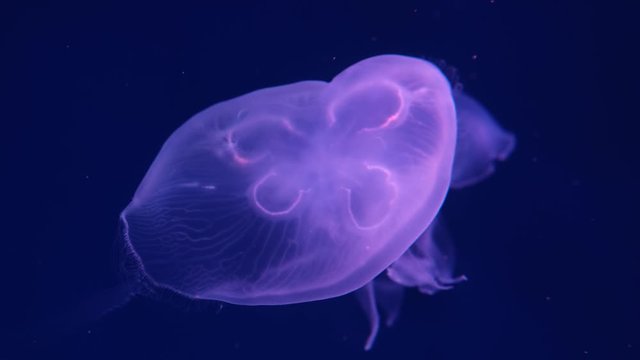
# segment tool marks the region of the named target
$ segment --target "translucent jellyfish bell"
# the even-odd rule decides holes
[[[346,69],[330,82],[308,81],[261,90],[215,105],[194,116],[171,135],[162,148],[121,217],[126,241],[146,277],[155,285],[167,288],[191,298],[218,300],[238,304],[284,304],[317,300],[339,296],[361,288],[400,257],[427,228],[438,212],[449,187],[455,149],[456,117],[449,83],[438,69],[426,61],[402,56],[385,55],[366,59]]]

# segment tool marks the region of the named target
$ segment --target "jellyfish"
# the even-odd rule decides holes
[[[327,299],[347,294],[364,286],[398,259],[427,228],[437,214],[450,185],[457,133],[454,103],[449,83],[436,66],[426,61],[397,55],[385,55],[366,59],[346,69],[330,82],[308,81],[260,90],[215,105],[194,116],[172,134],[160,151],[121,217],[124,237],[146,278],[153,284],[194,299],[214,300],[243,305],[279,305]]]
[[[414,287],[427,294],[450,288],[465,277],[453,275],[453,255],[439,211],[450,188],[464,187],[488,177],[494,169],[494,161],[506,159],[514,145],[514,136],[503,130],[479,103],[451,86],[440,70],[429,61],[400,55],[383,55],[365,59],[345,69],[330,81],[308,81],[258,90],[211,106],[189,119],[167,139],[120,217],[122,239],[135,281],[127,283],[129,293],[151,288],[176,293],[188,299],[223,302],[241,305],[281,305],[328,299],[354,293],[360,301],[372,327],[364,348],[371,349],[379,327],[378,307],[385,313],[387,325],[398,317],[404,287]]]

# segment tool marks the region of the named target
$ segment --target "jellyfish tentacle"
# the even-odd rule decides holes
[[[355,293],[359,301],[362,308],[365,312],[369,322],[370,327],[370,331],[364,346],[364,351],[370,351],[376,339],[379,330],[380,316],[377,308],[375,291],[373,281],[371,281],[361,288],[355,291]]]
[[[456,284],[466,280],[466,275],[453,276],[454,258],[453,249],[442,223],[441,216],[438,216],[429,227],[403,255],[387,269],[386,273],[389,278],[401,285],[409,287],[416,287],[422,292],[430,295],[443,290],[449,290]]]
[[[403,286],[396,283],[383,274],[374,279],[374,286],[377,304],[380,308],[385,318],[384,322],[387,327],[393,326],[398,318],[401,310],[405,290]]]

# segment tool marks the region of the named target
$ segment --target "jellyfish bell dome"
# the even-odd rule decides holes
[[[165,143],[121,217],[125,241],[146,277],[155,285],[172,290],[191,298],[218,300],[231,303],[272,305],[311,301],[340,296],[362,287],[402,255],[429,225],[440,208],[449,187],[456,140],[456,117],[449,82],[435,66],[423,60],[395,55],[383,55],[364,60],[346,69],[330,82],[308,81],[259,90],[212,106],[193,117],[174,132]]]

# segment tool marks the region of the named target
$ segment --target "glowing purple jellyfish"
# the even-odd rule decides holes
[[[383,303],[397,302],[401,293],[393,284],[416,286],[428,294],[447,287],[461,279],[451,276],[451,264],[432,240],[433,222],[451,185],[466,185],[490,174],[492,161],[507,157],[514,138],[500,129],[480,106],[462,94],[452,94],[448,81],[434,65],[419,59],[394,55],[384,55],[363,60],[340,73],[331,82],[309,81],[260,90],[213,106],[194,116],[171,135],[154,161],[127,208],[121,214],[125,238],[143,273],[154,285],[172,290],[190,298],[216,300],[245,305],[281,305],[336,297],[358,290],[374,326],[366,347],[370,348],[377,330],[376,294]],[[371,281],[387,269],[387,278]],[[457,120],[454,100],[461,106]]]

